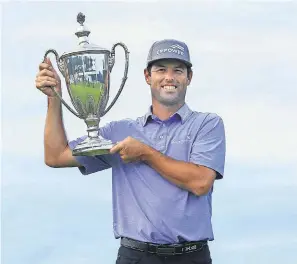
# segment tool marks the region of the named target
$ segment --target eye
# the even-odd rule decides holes
[[[175,69],[175,72],[179,73],[183,73],[183,70],[181,69]]]
[[[164,72],[166,70],[164,68],[160,68],[156,71],[160,72]]]

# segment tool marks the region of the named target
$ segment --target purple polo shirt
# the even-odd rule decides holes
[[[115,238],[126,237],[142,241],[156,243],[176,243],[186,241],[209,240],[214,239],[211,221],[212,211],[212,190],[206,195],[198,196],[175,185],[164,178],[157,172],[146,164],[139,162],[124,164],[118,154],[109,155],[90,157],[82,156],[76,157],[78,162],[83,166],[79,168],[82,174],[85,175],[112,168],[113,225]],[[209,167],[217,172],[217,179],[222,178],[224,173],[225,155],[225,134],[223,120],[216,114],[191,111],[185,103],[179,110],[166,121],[161,121],[149,111],[146,115],[135,120],[124,120],[112,122],[101,128],[100,132],[102,136],[114,142],[118,142],[130,136],[150,146],[172,158]],[[87,136],[85,136],[69,143],[71,150]]]

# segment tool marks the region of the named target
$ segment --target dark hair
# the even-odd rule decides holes
[[[188,66],[186,66],[187,68],[187,77],[190,78],[190,74],[192,73],[192,67]],[[151,69],[153,65],[153,63],[150,64],[146,67],[148,68],[146,68],[150,76],[151,76]]]

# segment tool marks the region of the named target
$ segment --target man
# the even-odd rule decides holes
[[[134,120],[114,121],[101,128],[100,133],[104,137],[118,143],[111,149],[110,154],[93,157],[73,157],[71,150],[86,137],[83,137],[68,143],[63,126],[60,101],[47,86],[55,86],[61,92],[60,80],[49,61],[40,64],[35,86],[48,96],[48,111],[46,120],[44,141],[45,163],[52,167],[69,167],[76,166],[85,175],[112,168],[113,186],[113,198],[114,236],[121,239],[121,246],[118,253],[117,264],[139,263],[144,264],[173,263],[212,263],[207,241],[214,240],[211,222],[211,200],[214,180],[223,178],[225,158],[225,133],[222,119],[217,114],[196,112],[192,111],[185,102],[186,90],[192,79],[192,66],[187,45],[177,40],[165,39],[154,43],[150,49],[144,75],[146,82],[151,87],[152,105],[145,115]]]

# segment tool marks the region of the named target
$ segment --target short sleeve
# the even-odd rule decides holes
[[[201,126],[194,142],[191,150],[190,161],[198,165],[205,166],[214,170],[217,172],[217,179],[223,178],[224,173],[226,145],[224,124],[222,118],[215,114],[208,114]]]
[[[79,167],[80,172],[84,175],[87,175],[100,171],[111,168],[112,160],[112,155],[106,154],[107,155],[89,156],[75,156],[75,159],[83,166]],[[71,150],[73,150],[76,146],[87,138],[87,136],[85,135],[75,140],[69,141],[68,144]],[[107,124],[107,125],[101,128],[100,129],[100,134],[107,139],[109,139],[107,135],[111,133],[111,124]]]

